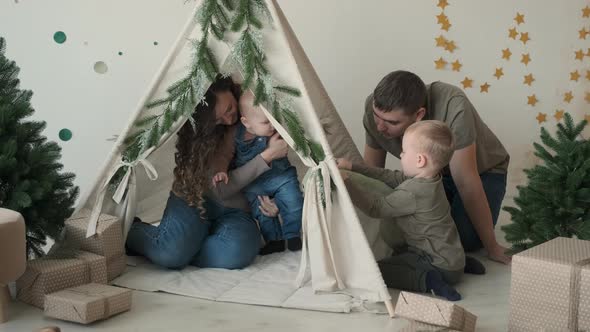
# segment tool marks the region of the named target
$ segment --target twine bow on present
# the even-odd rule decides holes
[[[135,179],[136,175],[135,171],[135,167],[140,164],[143,166],[149,179],[153,181],[159,177],[154,166],[146,158],[155,148],[150,148],[143,153],[135,160],[131,162],[127,162],[122,159],[123,157],[115,164],[105,179],[100,191],[97,195],[93,209],[89,219],[86,237],[90,237],[96,234],[97,225],[100,213],[101,213],[105,195],[109,184],[114,176],[120,168],[127,167],[126,172],[111,198],[118,204],[120,204],[129,186],[129,183],[135,183]],[[124,230],[128,229],[126,224],[130,221],[125,220]]]
[[[590,263],[590,258],[587,258],[576,262],[571,266],[570,273],[569,289],[568,318],[568,327],[569,331],[574,332],[578,332],[578,318],[579,310],[581,278],[581,274],[582,268]]]

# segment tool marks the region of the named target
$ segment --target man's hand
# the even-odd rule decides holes
[[[336,161],[337,167],[342,170],[349,170],[349,172],[352,168],[352,163],[348,160],[344,158],[337,158]]]
[[[492,250],[488,250],[488,255],[489,259],[490,259],[497,262],[505,264],[510,264],[511,262],[511,257],[507,255],[506,254],[506,250],[508,249],[498,244],[495,244],[497,245],[490,249]]]
[[[222,181],[226,184],[227,184],[229,180],[228,176],[226,172],[218,172],[218,173],[214,175],[212,181],[213,187],[216,187],[217,183]]]

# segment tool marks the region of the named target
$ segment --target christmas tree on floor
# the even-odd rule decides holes
[[[0,207],[20,212],[24,217],[26,224],[27,257],[43,256],[42,246],[46,244],[47,237],[56,238],[63,228],[64,222],[73,212],[73,206],[78,194],[78,188],[73,185],[74,174],[61,172],[63,166],[58,161],[61,157],[61,148],[54,142],[49,141],[41,134],[46,126],[45,122],[24,120],[35,112],[30,103],[32,92],[27,90],[20,90],[18,77],[19,69],[14,62],[7,59],[5,55],[5,40],[0,37]]]
[[[581,136],[587,124],[586,119],[575,125],[570,114],[565,114],[564,124],[558,123],[555,137],[551,136],[545,128],[541,128],[541,139],[544,146],[534,142],[535,155],[542,159],[542,164],[525,170],[528,180],[527,186],[518,186],[518,195],[514,200],[517,207],[504,207],[511,215],[513,223],[502,227],[506,234],[506,240],[512,243],[512,252],[518,252],[540,244],[557,237],[575,237],[582,239],[590,240],[590,141]]]

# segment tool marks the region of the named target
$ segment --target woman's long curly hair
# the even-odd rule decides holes
[[[216,101],[216,93],[230,91],[238,101],[240,94],[240,86],[234,83],[231,77],[224,77],[218,76],[206,93],[202,102],[198,103],[192,116],[194,123],[187,121],[179,131],[176,146],[173,192],[180,196],[191,206],[196,206],[204,213],[203,204],[204,200],[203,196],[210,184],[211,169],[211,163],[219,143],[223,141],[223,136],[227,127],[223,125],[216,125],[215,109]]]

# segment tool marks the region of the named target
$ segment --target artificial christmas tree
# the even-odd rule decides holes
[[[73,205],[77,197],[79,188],[73,185],[74,174],[61,172],[63,166],[59,162],[61,148],[54,142],[48,141],[41,133],[45,127],[45,122],[24,120],[35,112],[30,103],[32,92],[27,90],[20,90],[18,77],[19,68],[5,56],[5,41],[0,37],[0,207],[20,212],[24,217],[26,225],[27,257],[43,255],[42,246],[46,244],[46,237],[56,238],[60,233],[66,220],[73,212]]]
[[[566,113],[564,119],[564,123],[558,123],[555,138],[545,128],[541,128],[541,139],[545,147],[535,142],[535,155],[542,159],[543,163],[525,171],[529,183],[525,186],[518,186],[518,195],[514,200],[517,207],[507,207],[503,208],[512,215],[512,223],[501,228],[506,232],[506,240],[512,244],[512,252],[518,252],[533,247],[557,237],[576,237],[580,239],[590,240],[590,141],[582,137],[582,133],[587,124],[586,119],[575,125],[570,114]]]

